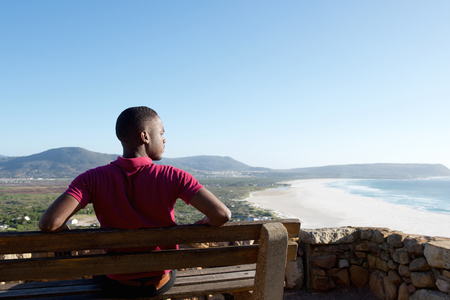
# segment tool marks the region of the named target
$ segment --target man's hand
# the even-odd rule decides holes
[[[209,224],[209,218],[206,216],[200,220],[197,221],[193,224]]]

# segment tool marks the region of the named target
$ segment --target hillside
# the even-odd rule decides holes
[[[212,156],[203,155],[183,158],[165,158],[155,163],[160,164],[171,165],[190,172],[199,177],[244,176],[251,176],[277,178],[281,180],[300,178],[412,178],[446,176],[450,176],[450,170],[441,164],[365,164],[329,166],[280,170],[274,170],[266,168],[251,167],[230,157]],[[41,153],[20,157],[1,157],[0,162],[0,178],[30,178],[72,178],[88,169],[107,164],[116,159],[118,155],[97,153],[82,148],[71,147],[47,150]]]
[[[251,167],[245,164],[235,160],[230,157],[209,156],[203,155],[201,156],[197,156],[181,158],[164,158],[160,161],[154,163],[158,164],[175,166],[175,167],[186,170],[199,170],[209,172],[219,171],[223,172],[230,171],[238,172],[253,171],[272,171],[268,168],[263,168]]]
[[[318,167],[291,169],[287,171],[303,176],[322,178],[410,178],[427,177],[450,176],[450,170],[442,164],[403,164],[381,163],[376,164],[364,164],[342,165],[337,165]]]
[[[70,148],[63,148],[51,149],[34,155],[19,157],[8,157],[6,160],[0,161],[0,177],[41,177],[45,178],[60,177],[73,177],[82,172],[94,167],[106,164],[117,158],[117,155],[105,154],[92,152],[82,148],[68,147]]]
[[[34,155],[19,157],[6,157],[0,160],[0,177],[8,178],[15,177],[53,178],[62,177],[74,177],[87,170],[99,166],[107,164],[116,159],[118,155],[97,153],[82,148],[72,147],[48,150]],[[195,157],[177,158],[164,158],[160,161],[154,163],[169,165],[191,172],[237,172],[270,171],[270,169],[262,168],[254,168],[237,161],[229,157],[211,156],[193,156]]]

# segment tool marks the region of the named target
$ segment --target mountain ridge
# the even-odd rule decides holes
[[[259,167],[251,167],[228,156],[215,156],[202,155],[180,158],[164,158],[160,161],[155,161],[156,164],[170,165],[187,171],[199,176],[211,176],[216,173],[233,173],[233,176],[266,176],[284,178],[412,178],[427,177],[450,176],[450,169],[441,164],[397,164],[387,163],[365,164],[336,165],[317,167],[282,169],[274,169]],[[0,177],[7,178],[29,177],[38,178],[72,178],[89,169],[107,164],[116,159],[119,155],[94,152],[78,147],[65,147],[52,149],[39,153],[27,156],[15,157],[1,157],[0,162]]]
[[[386,176],[386,170],[391,169],[391,170],[395,169],[395,176],[408,178],[413,174],[420,174],[420,177],[450,176],[450,170],[442,164],[427,164],[411,163],[407,164],[397,163],[375,163],[371,164],[359,164],[337,165],[333,165],[318,167],[296,168],[288,170],[290,172],[300,174],[309,174],[313,173],[321,177],[334,177],[338,176],[342,178],[349,177],[353,177],[364,178],[364,175],[370,167],[371,176],[378,177]]]

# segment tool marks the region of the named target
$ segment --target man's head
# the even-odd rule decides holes
[[[164,151],[164,146],[165,140],[163,136],[164,130],[161,120],[158,115],[153,109],[143,106],[139,107],[132,107],[125,110],[118,117],[116,124],[116,134],[123,146],[124,152],[140,152],[141,149],[145,151],[146,155],[155,160],[160,160]]]

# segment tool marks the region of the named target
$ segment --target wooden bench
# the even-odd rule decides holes
[[[260,299],[274,300],[282,299],[286,260],[296,260],[297,243],[288,240],[299,236],[300,224],[298,218],[272,221],[239,222],[229,223],[221,227],[213,227],[202,225],[186,225],[164,228],[129,230],[103,229],[65,231],[57,234],[47,234],[39,232],[10,232],[0,233],[0,254],[78,251],[82,250],[149,246],[169,244],[183,244],[256,240],[254,245],[236,245],[216,247],[158,251],[142,253],[124,253],[109,255],[100,254],[76,256],[62,256],[6,260],[0,260],[0,282],[8,282],[0,286],[0,299],[107,299],[101,295],[100,284],[93,279],[82,279],[88,276],[107,274],[162,270],[167,269],[188,269],[184,271],[179,271],[175,285],[168,293],[150,299],[183,298],[204,295],[233,293],[235,299]],[[189,269],[198,267],[203,269]]]

